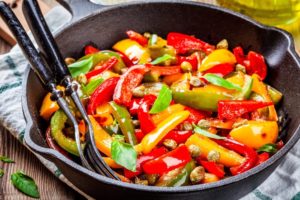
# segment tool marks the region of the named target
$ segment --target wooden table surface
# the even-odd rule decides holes
[[[4,164],[0,162],[0,168],[5,170],[5,174],[0,180],[0,200],[26,200],[31,198],[27,197],[19,192],[14,188],[10,182],[10,174],[18,170],[22,170],[34,178],[38,186],[41,195],[41,199],[46,200],[52,200],[61,199],[65,200],[78,199],[83,199],[83,197],[60,181],[44,167],[32,153],[20,144],[20,142],[13,137],[7,130],[0,126],[0,155],[6,155],[16,161],[14,164]],[[11,46],[5,42],[0,37],[0,54],[8,52],[11,48]],[[300,49],[300,20],[299,23],[295,25],[294,34],[299,36],[296,39],[296,46]],[[207,3],[215,3],[215,0],[198,0]]]

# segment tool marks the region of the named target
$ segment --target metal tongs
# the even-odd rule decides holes
[[[31,65],[32,68],[46,88],[51,94],[51,99],[57,102],[59,106],[64,112],[72,123],[75,134],[75,139],[81,162],[84,167],[108,177],[119,180],[118,176],[113,171],[104,161],[95,144],[93,128],[87,114],[77,93],[78,84],[73,81],[69,71],[61,55],[57,45],[47,25],[36,0],[24,0],[23,7],[23,11],[27,22],[31,30],[40,50],[40,54],[34,46],[17,18],[8,5],[4,2],[0,1],[0,15],[6,23],[15,37],[24,54]],[[81,146],[78,124],[75,117],[72,113],[67,102],[65,101],[64,96],[68,96],[71,98],[78,109],[88,128],[85,149],[83,150]],[[65,87],[65,91],[57,90],[57,83]]]

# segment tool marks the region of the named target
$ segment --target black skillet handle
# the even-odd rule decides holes
[[[15,37],[24,54],[31,65],[31,66],[35,72],[36,72],[40,79],[50,92],[51,90],[52,92],[54,85],[55,87],[55,81],[54,76],[47,66],[44,61],[35,48],[33,44],[22,26],[16,16],[10,8],[5,2],[1,1],[0,4],[0,15],[7,25]]]
[[[52,68],[55,73],[56,81],[61,82],[65,77],[70,76],[69,71],[64,61],[57,45],[49,29],[43,16],[39,6],[37,0],[23,0],[23,12],[25,16],[27,22],[39,47],[39,48],[47,62],[50,68]]]
[[[86,16],[94,11],[98,10],[107,6],[102,5],[93,3],[88,0],[56,0],[72,14],[72,18],[71,23],[77,21],[77,20]]]

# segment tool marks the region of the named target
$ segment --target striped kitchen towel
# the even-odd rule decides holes
[[[21,87],[25,69],[29,66],[18,46],[15,46],[10,53],[0,56],[0,72],[1,76],[0,81],[0,123],[6,128],[17,138],[23,143],[24,132],[26,123],[23,116],[21,104],[21,97],[22,89]],[[292,150],[288,154],[280,165],[272,175],[262,184],[252,192],[243,198],[245,200],[255,199],[268,200],[274,199],[275,200],[300,200],[300,142],[298,142]],[[62,7],[58,6],[52,10],[47,14],[46,19],[52,31],[55,31],[59,29],[70,20],[71,16]],[[77,189],[68,181],[54,164],[36,154],[36,155],[47,168],[60,179],[74,189],[83,194],[82,192]]]

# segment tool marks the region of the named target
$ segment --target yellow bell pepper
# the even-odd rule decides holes
[[[54,101],[52,101],[50,97],[51,97],[51,93],[49,93],[44,97],[41,108],[40,109],[40,116],[46,120],[49,120],[50,118],[59,108],[58,104]],[[57,89],[62,90],[64,90],[64,88],[60,86],[57,86]]]
[[[185,107],[183,105],[179,104],[172,104],[174,105],[170,105],[168,108],[161,112],[152,116],[152,119],[155,124],[157,124],[161,122],[172,114],[180,111],[183,111]]]
[[[278,127],[277,122],[273,121],[248,121],[247,124],[241,126],[233,129],[231,130],[230,135],[233,139],[237,141],[255,149],[259,149],[262,146],[266,144],[273,143],[275,142],[278,136]]]
[[[160,123],[157,126],[154,130],[149,133],[143,138],[141,142],[142,148],[143,153],[146,154],[150,152],[152,152],[150,151],[156,147],[156,146],[168,133],[169,132],[186,119],[187,119],[190,113],[187,111],[182,111],[174,113],[168,117]]]
[[[199,71],[202,72],[207,70],[215,66],[215,65],[228,63],[229,64],[234,64],[236,63],[236,59],[233,53],[226,49],[218,49],[214,51],[206,57],[204,59],[201,64],[199,68]]]
[[[252,91],[253,91],[262,96],[266,102],[272,102],[272,100],[268,92],[267,87],[261,80],[260,82],[259,76],[256,74],[254,74],[252,75],[253,81]],[[269,120],[274,121],[278,121],[278,118],[276,110],[274,106],[275,105],[270,105],[272,106],[268,106],[269,112]]]
[[[144,64],[150,62],[151,60],[150,54],[148,49],[142,46],[137,42],[130,39],[125,39],[116,43],[112,48],[117,51],[121,52],[127,56],[130,60],[134,62],[134,64]]]
[[[99,105],[96,109],[96,114],[100,114],[99,115],[106,113],[112,113],[112,109],[110,105],[108,104],[110,103],[106,103]]]
[[[93,116],[89,115],[89,118],[91,122],[94,132],[94,136],[97,149],[106,155],[109,156],[111,155],[111,145],[112,141],[113,141],[111,136],[100,126]]]
[[[97,79],[101,77],[102,78],[105,80],[106,80],[113,77],[119,77],[120,75],[109,70],[105,70],[105,71],[96,76],[93,76],[93,77],[89,79],[89,82],[94,79]]]
[[[225,166],[230,167],[239,165],[244,162],[245,158],[233,151],[227,149],[217,144],[217,143],[210,139],[204,136],[197,134],[193,134],[193,135],[189,137],[185,144],[188,148],[191,145],[195,145],[199,147],[201,151],[201,155],[199,155],[203,158],[207,158],[209,152],[213,150],[219,152],[220,154],[220,159],[218,162],[225,165]]]
[[[119,169],[123,168],[123,167],[116,163],[112,158],[108,157],[103,157],[103,159],[108,166],[114,169]]]

